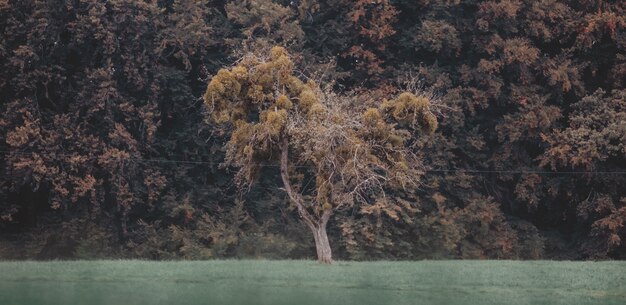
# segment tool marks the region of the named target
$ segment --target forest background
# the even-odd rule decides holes
[[[439,129],[434,135],[415,137],[415,149],[429,167],[420,187],[409,194],[397,194],[394,207],[374,205],[337,211],[328,230],[336,259],[498,258],[502,259],[625,259],[626,251],[626,2],[618,0],[306,0],[295,1],[91,0],[0,0],[0,259],[114,258],[181,259],[232,258],[311,258],[315,251],[307,228],[300,223],[281,186],[277,168],[267,166],[248,192],[241,192],[233,181],[235,169],[223,166],[226,136],[209,121],[202,97],[211,76],[246,53],[286,46],[303,78],[314,77],[342,92],[354,92],[380,101],[408,89],[425,91],[436,100]]]

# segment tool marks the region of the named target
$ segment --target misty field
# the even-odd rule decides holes
[[[359,304],[537,304],[626,304],[626,262],[474,261],[363,262],[339,262],[329,266],[310,261],[187,261],[165,262],[131,261],[17,262],[0,262],[0,305],[71,304],[111,305],[156,304],[253,304],[284,305]]]

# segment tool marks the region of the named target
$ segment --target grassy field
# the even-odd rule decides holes
[[[80,261],[76,262],[0,262],[0,305],[72,304],[101,305],[168,304],[205,304],[212,305],[249,304],[288,305],[327,304],[355,305],[394,304],[568,304],[626,304],[626,262],[472,261],[368,262],[339,262],[331,266],[320,265],[311,261],[190,261],[170,262],[123,261]]]

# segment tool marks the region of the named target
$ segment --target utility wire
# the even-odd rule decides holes
[[[551,171],[499,170],[458,169],[426,169],[425,172],[438,173],[456,173],[479,174],[529,174],[552,175],[626,175],[626,171]],[[169,159],[141,158],[125,158],[122,160],[160,164],[188,164],[192,165],[213,164],[217,162],[205,161],[181,160]],[[6,151],[0,150],[0,153],[22,155],[32,155],[37,154],[34,152],[24,152]],[[271,164],[266,164],[258,163],[257,166],[262,167],[279,168],[281,165]],[[56,154],[57,157],[73,157],[76,155],[64,154]],[[300,165],[292,166],[292,167],[299,168],[312,168],[313,166]],[[89,157],[88,159],[103,159],[100,157]],[[110,160],[119,159],[111,157],[112,158],[103,158],[106,160]]]
[[[425,171],[430,172],[445,172],[468,173],[490,173],[513,174],[571,174],[575,175],[592,174],[626,174],[626,171],[534,171],[512,170],[489,170],[457,169],[431,169]]]

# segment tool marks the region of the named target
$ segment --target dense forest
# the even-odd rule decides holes
[[[245,159],[245,145],[236,153],[235,133],[217,120],[212,106],[227,107],[235,95],[227,95],[228,87],[212,88],[210,82],[237,72],[251,57],[281,51],[285,58],[302,103],[305,86],[314,82],[337,100],[348,100],[353,109],[369,108],[366,119],[377,120],[386,109],[427,96],[438,127],[430,133],[417,128],[401,133],[420,166],[420,179],[413,187],[386,193],[385,202],[365,200],[363,204],[334,204],[327,235],[335,258],[357,260],[446,258],[487,259],[626,259],[626,1],[616,0],[38,0],[0,1],[0,259],[62,259],[125,258],[170,259],[245,258],[312,258],[315,251],[314,239],[281,181],[281,168],[259,157]],[[306,171],[300,174],[303,192],[313,182],[322,193],[319,182]],[[298,128],[309,133],[302,145],[323,142],[307,124]],[[206,102],[213,89],[224,97],[219,105]],[[377,125],[392,130],[395,124]]]

